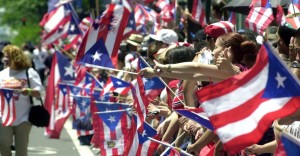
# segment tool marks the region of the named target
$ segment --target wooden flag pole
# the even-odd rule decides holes
[[[163,82],[165,81],[160,77],[158,77],[162,83],[166,86],[173,95],[178,98],[178,99],[186,108],[186,105],[174,91],[173,93],[173,90],[165,83],[167,82]],[[146,65],[152,69],[153,69],[143,58],[138,52],[137,54],[141,60],[143,60]]]
[[[150,139],[150,140],[158,143],[163,145],[167,147],[169,147],[178,151],[178,152],[187,156],[194,156],[185,151],[177,147],[175,147],[171,145],[168,143],[163,142],[150,137],[147,138]]]
[[[105,70],[114,71],[127,73],[135,75],[139,74],[137,73],[128,71],[122,70],[111,68],[106,67],[102,66],[95,65],[86,63],[84,65],[88,67],[91,67]]]

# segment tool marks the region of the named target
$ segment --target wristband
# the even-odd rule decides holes
[[[291,67],[294,68],[300,68],[300,63],[298,61],[294,61],[291,63]]]
[[[32,91],[32,89],[28,88],[26,89],[29,96],[31,95]]]

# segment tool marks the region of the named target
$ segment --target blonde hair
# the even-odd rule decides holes
[[[26,69],[31,67],[31,63],[28,58],[20,48],[14,45],[8,45],[4,47],[2,51],[7,56],[9,60],[9,64],[7,65],[13,69],[18,70]]]

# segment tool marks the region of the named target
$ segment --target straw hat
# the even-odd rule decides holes
[[[138,34],[131,34],[130,36],[126,41],[127,43],[133,45],[134,46],[138,46],[142,43],[143,39],[143,36]]]

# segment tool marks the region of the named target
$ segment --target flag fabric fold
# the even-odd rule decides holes
[[[258,142],[261,138],[263,134],[271,125],[274,120],[288,115],[296,111],[300,106],[300,86],[298,81],[293,74],[291,74],[288,68],[278,56],[272,47],[269,43],[264,43],[261,48],[255,65],[251,69],[233,77],[219,83],[209,86],[198,91],[197,94],[202,107],[207,114],[226,150],[233,152],[235,152]]]
[[[16,113],[14,99],[13,94],[13,90],[9,89],[2,89],[4,88],[0,89],[0,115],[3,127],[4,126],[9,126],[13,124],[16,118]]]

